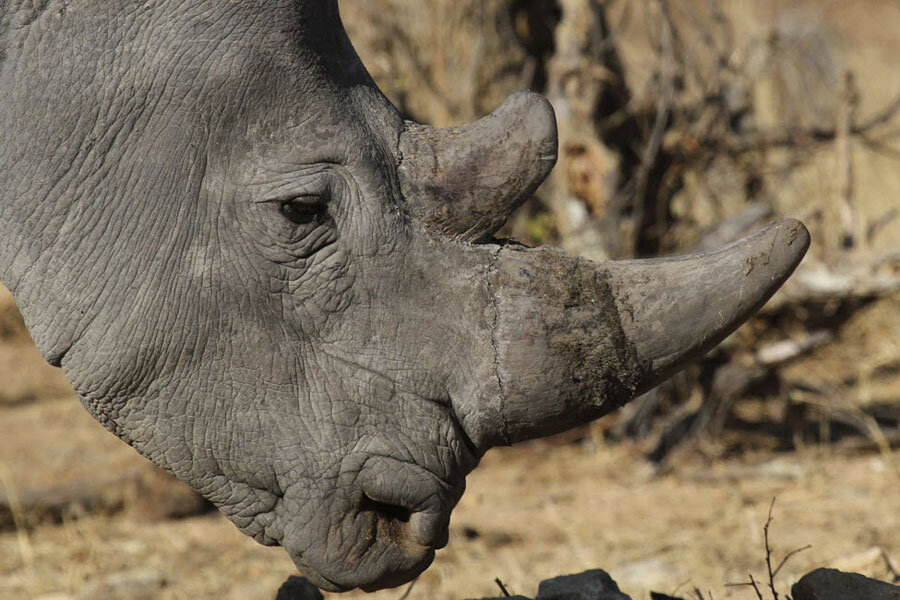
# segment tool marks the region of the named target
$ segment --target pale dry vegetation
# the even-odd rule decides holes
[[[489,111],[515,90],[530,87],[548,93],[561,110],[561,157],[556,174],[514,220],[508,234],[598,257],[692,250],[728,232],[719,226],[736,218],[733,235],[774,213],[804,218],[815,242],[797,283],[703,363],[628,409],[567,436],[491,452],[473,475],[452,523],[450,545],[416,584],[409,597],[433,600],[500,595],[493,579],[500,578],[514,593],[533,594],[539,581],[559,574],[603,567],[635,598],[649,598],[649,590],[685,595],[695,586],[716,598],[754,598],[748,588],[725,586],[765,574],[762,529],[772,497],[779,498],[770,535],[779,553],[811,544],[777,575],[783,590],[810,568],[828,565],[887,579],[900,562],[900,385],[900,219],[890,218],[900,204],[900,118],[861,131],[867,120],[888,113],[900,89],[895,57],[900,55],[900,7],[892,0],[671,1],[505,0],[342,0],[349,31],[376,80],[409,116],[442,126],[469,121]],[[59,372],[42,364],[8,295],[0,292],[0,598],[98,598],[105,578],[119,574],[153,598],[269,598],[294,568],[282,550],[259,547],[176,485],[163,481],[134,452],[89,419]],[[584,10],[603,7],[602,38],[579,37],[582,24],[557,9]],[[402,590],[388,590],[375,598],[400,598]],[[740,127],[723,117],[738,110]],[[629,97],[605,97],[626,89]]]

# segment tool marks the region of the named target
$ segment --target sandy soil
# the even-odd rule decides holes
[[[564,445],[537,443],[491,452],[470,478],[468,491],[453,517],[451,542],[417,584],[410,598],[451,599],[496,595],[495,576],[519,593],[533,594],[540,579],[598,567],[608,570],[634,598],[647,598],[650,589],[667,592],[696,585],[720,598],[750,598],[743,588],[725,588],[726,583],[745,581],[748,573],[764,576],[762,528],[771,499],[777,497],[772,539],[777,556],[810,543],[812,548],[794,558],[777,578],[784,590],[805,570],[850,559],[851,567],[880,577],[887,573],[882,561],[866,558],[868,549],[879,546],[897,561],[900,553],[900,455],[841,455],[820,446],[778,455],[762,453],[710,464],[697,459],[683,463],[669,474],[659,475],[634,452],[624,447],[598,447],[589,442]],[[158,573],[165,581],[158,598],[272,598],[279,584],[295,570],[282,550],[259,547],[216,513],[180,521],[150,522],[127,511],[113,516],[91,516],[0,534],[0,598],[32,598],[53,593],[76,595],[106,575],[135,571]],[[142,466],[144,461],[93,422],[73,398],[65,398],[0,409],[4,439],[0,447],[0,470],[6,490],[87,478]],[[398,598],[401,591],[391,589],[373,598]]]

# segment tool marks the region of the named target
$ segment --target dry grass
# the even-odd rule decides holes
[[[417,583],[411,597],[439,600],[497,595],[494,578],[498,577],[515,593],[533,594],[539,580],[559,574],[603,566],[636,598],[646,598],[650,589],[672,593],[683,581],[715,592],[715,598],[744,598],[743,591],[723,587],[725,583],[746,580],[746,572],[764,572],[762,528],[772,496],[778,496],[777,525],[773,537],[779,549],[812,545],[812,549],[792,560],[776,580],[786,589],[801,573],[877,546],[900,559],[900,478],[896,475],[899,458],[833,456],[824,448],[778,457],[752,457],[716,464],[687,464],[663,477],[651,477],[649,467],[625,449],[534,444],[491,453],[469,479],[469,490],[454,515],[451,544]],[[0,535],[0,597],[25,598],[53,592],[75,593],[98,575],[149,568],[163,574],[169,582],[161,598],[227,598],[248,593],[248,584],[270,595],[294,568],[281,550],[263,548],[238,533],[224,518],[213,516],[150,525],[121,517],[92,517],[31,531]],[[384,591],[375,598],[398,598],[401,590]],[[870,574],[882,575],[878,562],[872,564]]]

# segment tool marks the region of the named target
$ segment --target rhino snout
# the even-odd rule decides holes
[[[384,456],[361,457],[357,455],[348,458],[343,466],[358,465],[340,476],[335,496],[347,491],[342,509],[332,515],[331,527],[321,528],[310,537],[310,530],[293,530],[282,542],[301,571],[320,588],[332,591],[344,591],[359,588],[369,591],[398,586],[418,576],[433,562],[437,550],[447,545],[450,515],[464,488],[464,481],[449,483],[429,470],[412,462]]]

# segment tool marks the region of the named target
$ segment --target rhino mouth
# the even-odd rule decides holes
[[[373,592],[388,588],[398,587],[416,578],[430,566],[435,556],[435,549],[426,549],[419,559],[406,565],[385,565],[373,576],[372,571],[367,571],[365,576],[355,575],[348,569],[343,570],[333,569],[330,577],[312,567],[300,557],[294,559],[298,568],[309,581],[318,588],[327,592],[340,593],[360,589],[366,592]]]
[[[366,541],[365,545],[345,555],[318,563],[312,556],[296,555],[292,556],[297,567],[314,585],[327,592],[346,592],[357,588],[370,592],[401,585],[415,578],[427,569],[433,561],[438,550],[447,544],[449,526],[442,525],[434,529],[435,533],[427,545],[415,540],[410,530],[415,529],[416,514],[399,507],[385,504],[365,498],[360,504],[361,535]]]
[[[450,513],[463,492],[464,480],[454,486],[429,470],[410,462],[382,456],[368,456],[354,476],[356,493],[348,498],[339,520],[318,541],[324,552],[297,551],[301,539],[284,540],[296,565],[311,582],[325,591],[340,592],[360,588],[368,592],[398,586],[417,577],[433,562],[437,550],[446,546],[449,538]]]

